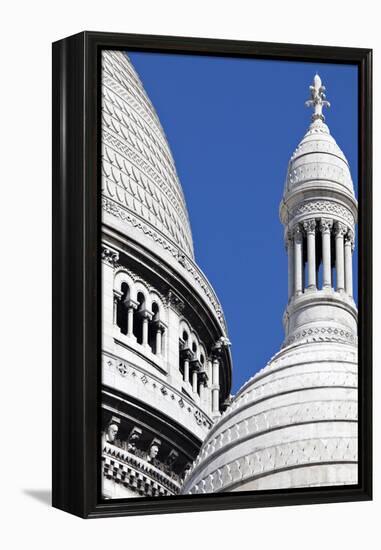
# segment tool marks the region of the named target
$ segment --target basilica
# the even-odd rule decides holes
[[[122,51],[105,50],[102,54],[102,199],[102,425],[101,444],[102,466],[102,497],[108,499],[353,484],[357,484],[357,309],[353,298],[352,269],[357,205],[348,163],[325,123],[323,108],[329,106],[319,75],[314,76],[308,103],[313,113],[309,128],[290,159],[280,210],[288,263],[288,297],[284,317],[285,340],[279,352],[232,397],[230,391],[234,374],[227,328],[222,307],[212,286],[195,261],[189,217],[171,151],[154,108],[128,56]]]

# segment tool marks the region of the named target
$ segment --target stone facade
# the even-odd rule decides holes
[[[103,51],[102,58],[102,352],[102,492],[104,498],[128,498],[136,496],[165,496],[178,493],[185,475],[195,458],[209,430],[220,416],[231,387],[231,358],[222,308],[212,287],[194,260],[192,236],[184,197],[169,147],[156,113],[128,57],[121,51]]]
[[[280,212],[288,258],[288,302],[284,316],[285,339],[281,351],[273,357],[266,367],[243,386],[218,422],[210,431],[196,461],[187,475],[182,491],[189,494],[352,484],[357,484],[357,308],[353,299],[352,264],[357,206],[347,160],[333,138],[324,120],[323,107],[328,106],[320,78],[317,74],[310,89],[311,99],[306,103],[314,109],[311,125],[290,160]]]

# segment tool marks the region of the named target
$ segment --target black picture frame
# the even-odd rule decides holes
[[[83,32],[53,43],[53,376],[53,506],[84,518],[245,508],[256,507],[368,500],[372,499],[372,50],[366,49],[144,35]],[[150,497],[128,501],[99,501],[99,435],[98,423],[100,383],[100,225],[99,177],[100,119],[100,52],[104,48],[205,55],[251,57],[266,59],[314,61],[357,65],[359,77],[359,130],[358,143],[359,165],[359,286],[362,290],[359,294],[359,482],[357,486],[350,486],[205,495],[201,496]]]

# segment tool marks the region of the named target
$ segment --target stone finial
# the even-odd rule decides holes
[[[323,107],[330,107],[330,103],[326,99],[325,90],[327,89],[322,84],[320,76],[316,74],[313,81],[313,85],[309,86],[310,91],[311,95],[311,99],[307,100],[304,104],[308,107],[312,107],[314,110],[312,117],[313,121],[321,119],[324,123],[325,118],[322,112]]]

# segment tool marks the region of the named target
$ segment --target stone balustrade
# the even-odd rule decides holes
[[[105,478],[113,480],[115,483],[124,485],[138,494],[146,496],[168,496],[178,494],[181,488],[181,481],[179,477],[170,476],[141,456],[138,456],[105,441],[102,446],[102,468]]]

